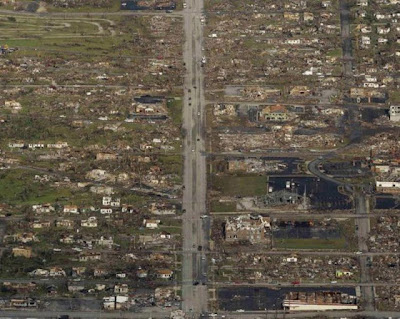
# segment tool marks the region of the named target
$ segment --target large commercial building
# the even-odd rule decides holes
[[[251,215],[244,215],[233,218],[227,218],[225,226],[225,238],[227,242],[248,241],[253,244],[258,243],[269,243],[271,239],[270,238],[270,232],[271,226],[269,217],[265,217],[258,215],[257,216]]]
[[[358,309],[356,296],[351,295],[337,291],[318,291],[316,292],[290,292],[286,294],[283,303],[283,309],[291,311],[317,311],[340,310],[356,310]]]

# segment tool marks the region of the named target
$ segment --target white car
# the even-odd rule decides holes
[[[200,218],[203,219],[208,218],[208,215],[201,215]]]
[[[237,312],[239,312],[242,313],[246,311],[242,309],[238,309],[238,310],[235,311]]]

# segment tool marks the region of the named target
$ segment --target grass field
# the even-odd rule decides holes
[[[0,172],[0,202],[12,205],[28,205],[48,203],[73,204],[83,207],[94,205],[100,201],[100,197],[96,196],[87,190],[75,190],[65,187],[53,187],[51,182],[44,184],[35,181],[34,178],[35,174],[43,175],[32,170],[16,169],[11,169]],[[127,203],[134,203],[141,196],[137,196]]]
[[[175,174],[179,176],[179,180],[174,181],[178,183],[183,182],[181,181],[181,177],[183,174],[183,159],[181,155],[158,155],[158,160],[161,165],[163,169],[164,174]]]
[[[221,191],[222,195],[231,196],[258,196],[263,195],[267,193],[267,185],[268,177],[264,176],[252,175],[244,175],[242,176],[213,176],[211,179],[211,185],[214,190]]]
[[[124,56],[140,56],[157,55],[170,56],[169,49],[179,52],[179,46],[172,45],[168,48],[156,39],[161,39],[166,43],[180,39],[169,35],[168,30],[179,28],[181,21],[175,18],[165,18],[163,22],[165,27],[164,31],[154,30],[151,23],[151,17],[142,16],[134,17],[120,17],[106,18],[96,17],[66,18],[43,18],[37,17],[4,15],[0,14],[0,44],[7,44],[11,47],[16,47],[20,50],[12,54],[16,56],[25,56],[29,54],[39,56],[45,53],[46,58],[56,54],[77,54],[95,56],[111,56],[115,57]],[[132,40],[136,38],[136,45]]]
[[[80,6],[69,8],[56,7],[52,6],[47,6],[48,13],[49,12],[67,12],[65,13],[72,12],[88,12],[92,13],[97,12],[116,12],[120,10],[120,5],[121,1],[119,0],[112,0],[108,6],[103,7],[85,6]]]
[[[342,55],[342,49],[340,48],[335,48],[337,49],[333,49],[327,52],[327,56],[332,57],[341,57]]]
[[[182,123],[182,113],[183,103],[182,99],[178,98],[171,98],[167,100],[167,107],[169,112],[169,116],[171,117],[173,122],[175,126],[180,127]]]
[[[220,202],[216,200],[211,202],[211,211],[214,212],[235,212],[236,210],[236,203],[232,202]]]
[[[347,248],[347,244],[345,238],[331,239],[313,239],[315,238],[305,239],[292,238],[288,239],[280,239],[275,241],[274,246],[275,248],[286,249],[307,249],[336,250],[342,250]]]
[[[0,172],[0,201],[9,204],[29,204],[56,202],[72,195],[70,190],[61,188],[51,188],[50,186],[46,186],[39,183],[33,183],[35,173],[17,169],[19,170],[11,170]]]

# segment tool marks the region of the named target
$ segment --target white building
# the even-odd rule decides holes
[[[391,121],[400,121],[400,106],[395,106],[391,105],[389,111],[389,116]]]
[[[400,182],[390,182],[380,181],[376,181],[376,188],[378,192],[387,193],[400,193]]]
[[[93,216],[90,217],[86,220],[81,220],[81,226],[84,227],[93,228],[97,227],[97,218]]]
[[[75,205],[65,205],[63,209],[64,214],[65,213],[69,213],[78,214],[79,212],[78,207]]]
[[[160,223],[160,220],[148,220],[144,219],[143,223],[145,227],[150,229],[154,229],[158,228],[158,224]]]
[[[318,311],[341,310],[356,310],[358,309],[356,297],[348,294],[342,293],[338,291],[327,291],[305,292],[301,291],[293,292],[293,291],[286,294],[283,303],[283,309],[291,311]]]
[[[113,199],[112,197],[106,196],[104,198],[103,196],[102,202],[103,206],[120,207],[120,198],[117,198]]]

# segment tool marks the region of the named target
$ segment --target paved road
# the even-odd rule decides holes
[[[353,288],[359,287],[363,288],[378,287],[396,287],[400,284],[397,282],[365,282],[361,283],[353,282],[340,282],[333,284],[330,282],[317,282],[313,283],[307,282],[303,282],[298,285],[294,285],[289,282],[275,283],[266,283],[268,282],[262,283],[263,282],[255,283],[245,283],[223,282],[214,282],[212,286],[219,287],[238,287],[236,288],[245,287],[269,287],[273,288],[286,287],[299,287],[303,288],[330,287],[334,289],[338,287],[355,287]]]
[[[187,7],[183,12],[184,18],[185,43],[183,55],[186,68],[186,74],[184,84],[184,100],[183,127],[185,132],[184,147],[184,180],[183,207],[186,211],[183,217],[183,248],[182,279],[182,296],[183,300],[182,309],[189,315],[194,314],[198,315],[207,311],[208,293],[206,284],[207,268],[205,252],[208,248],[208,238],[209,220],[200,218],[206,213],[206,163],[204,133],[205,107],[203,75],[201,63],[202,57],[202,41],[203,35],[200,17],[203,10],[203,0],[188,0]]]
[[[139,319],[158,318],[169,318],[170,314],[170,310],[157,311],[145,312],[141,313],[125,312],[110,312],[100,311],[96,312],[90,311],[69,311],[65,312],[61,311],[54,311],[40,310],[36,309],[34,310],[1,310],[0,315],[0,319],[16,318],[20,319],[27,318],[34,319],[50,318],[54,319],[61,315],[69,315],[71,319],[76,319],[80,318],[85,319],[115,319],[119,318],[124,319],[128,319],[135,318]]]
[[[336,155],[336,152],[332,152],[327,154],[326,154],[315,159],[308,164],[308,170],[314,175],[324,180],[335,184],[339,186],[343,186],[347,184],[332,177],[327,175],[324,173],[320,171],[319,167],[323,162]]]
[[[359,251],[367,252],[368,250],[367,240],[369,235],[370,228],[369,209],[369,205],[368,198],[365,194],[361,193],[355,193],[355,208],[357,214],[364,214],[365,218],[360,218],[355,220],[356,229],[356,233],[358,237],[358,245]],[[369,260],[372,260],[372,256],[360,255],[359,258],[360,265],[361,283],[361,294],[365,310],[369,311],[373,311],[375,309],[374,304],[374,286],[370,285],[363,285],[371,281],[370,271],[368,266]]]
[[[270,158],[294,158],[298,157],[307,158],[305,157],[313,158],[316,156],[326,154],[326,151],[312,151],[303,149],[299,150],[293,150],[281,149],[283,150],[277,149],[271,149],[269,150],[265,149],[260,151],[254,152],[227,152],[211,153],[207,153],[207,156],[219,157],[232,158],[261,158],[265,157]]]
[[[319,212],[287,211],[278,211],[274,208],[268,209],[253,209],[250,211],[221,212],[210,212],[212,219],[213,215],[218,216],[225,216],[240,215],[257,212],[262,213],[267,213],[270,217],[291,218],[295,217],[298,218],[308,218],[312,219],[325,218],[352,218],[356,219],[360,218],[365,219],[365,214],[361,214],[350,212],[331,212],[327,213]],[[369,213],[368,216],[371,217],[394,216],[399,216],[398,212],[394,211],[389,212],[381,213]]]
[[[350,26],[350,13],[348,0],[339,0],[340,11],[341,31],[342,42],[343,58],[343,73],[345,77],[353,77],[353,63],[352,44]]]
[[[108,12],[56,12],[38,13],[34,13],[22,11],[4,10],[0,10],[0,14],[14,15],[27,16],[34,16],[46,18],[47,17],[58,17],[63,18],[68,17],[83,17],[88,18],[92,17],[115,16],[121,16],[144,15],[142,16],[151,15],[164,15],[174,17],[181,16],[183,12],[177,11],[172,12],[174,13],[167,13],[164,11],[132,11],[128,10],[124,11]]]
[[[309,312],[285,313],[282,311],[262,311],[258,312],[247,312],[243,313],[233,312],[219,312],[215,318],[222,318],[222,314],[224,318],[235,319],[253,319],[260,318],[264,319],[289,318],[311,318],[315,316],[321,316],[331,318],[349,318],[354,317],[363,318],[367,317],[372,318],[386,318],[390,317],[395,318],[400,318],[400,312],[392,311],[383,311],[379,312],[375,311],[326,311],[321,314],[321,312]],[[36,310],[35,312],[20,310],[11,311],[3,310],[0,314],[0,319],[7,319],[11,318],[16,319],[35,318],[39,319],[46,318],[57,318],[57,316],[64,314],[68,314],[71,319],[75,319],[79,318],[86,319],[97,319],[104,318],[115,319],[119,318],[124,319],[128,319],[169,318],[169,312],[130,313],[124,312],[72,312],[42,311]]]
[[[313,312],[305,312],[285,313],[282,311],[270,311],[268,312],[265,311],[261,312],[256,312],[234,313],[218,313],[221,315],[225,315],[225,318],[234,319],[253,319],[260,318],[258,319],[295,318],[313,318],[319,316],[318,318],[350,318],[354,317],[361,318],[385,318],[385,319],[390,317],[395,318],[400,318],[400,312],[392,311],[391,312],[387,311],[380,312],[374,311],[335,311]],[[214,318],[221,318],[221,316],[218,316]]]
[[[374,311],[375,307],[374,292],[374,285],[368,284],[371,280],[368,264],[372,261],[372,255],[368,255],[368,247],[367,242],[370,228],[369,211],[369,200],[365,193],[357,190],[352,185],[341,182],[332,177],[321,172],[318,167],[322,162],[334,156],[336,152],[331,152],[321,157],[320,157],[309,163],[308,168],[310,172],[322,179],[344,187],[345,191],[353,194],[355,205],[355,213],[358,215],[363,215],[366,217],[355,219],[356,233],[358,240],[358,249],[364,253],[359,255],[360,269],[360,279],[362,306],[367,311]],[[350,13],[348,0],[339,0],[340,9],[341,31],[343,55],[343,72],[345,79],[351,81],[354,79],[353,67],[353,56],[350,26]],[[347,104],[344,106],[349,108],[350,119],[351,123],[351,140],[350,145],[358,141],[361,136],[360,126],[357,120],[358,109],[353,106]],[[349,86],[349,82],[345,85]]]

